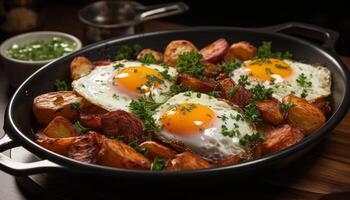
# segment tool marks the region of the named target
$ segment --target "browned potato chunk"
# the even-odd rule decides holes
[[[81,56],[74,58],[70,65],[71,75],[72,80],[75,80],[87,75],[93,70],[94,66],[94,65],[90,60],[85,57]]]
[[[173,40],[175,41],[171,41],[167,46],[164,52],[164,62],[169,65],[174,67],[176,65],[177,61],[179,55],[185,52],[191,52],[195,51],[196,52],[198,51],[194,44],[193,45],[190,41],[184,40]]]
[[[88,104],[83,98],[78,96],[71,91],[60,91],[58,92],[51,92],[38,96],[34,99],[33,106],[33,111],[36,118],[39,123],[44,124],[48,124],[54,117],[58,116],[62,116],[72,122],[76,121],[79,117],[79,112],[72,108],[72,103],[79,103],[81,108]]]
[[[90,106],[84,108],[80,110],[80,118],[79,120],[82,125],[89,128],[93,128],[96,129],[101,127],[101,120],[102,114],[104,114],[108,112],[108,111],[94,105],[90,105]]]
[[[139,53],[137,56],[137,59],[141,59],[142,58],[147,54],[152,54],[155,60],[161,62],[163,61],[163,54],[160,52],[147,48],[145,49],[144,49],[140,52]]]
[[[194,91],[206,93],[210,92],[214,90],[216,86],[216,82],[211,80],[201,80],[193,76],[186,74],[180,74],[177,79],[177,84],[180,84],[185,86],[189,88]]]
[[[68,153],[68,157],[72,158],[79,161],[90,163],[96,163],[97,157],[97,155],[100,150],[100,149],[105,137],[102,135],[95,132],[90,132],[85,135],[83,135],[77,138],[69,148]]]
[[[312,133],[318,129],[324,124],[326,120],[324,114],[315,106],[310,103],[304,99],[294,96],[290,95],[283,98],[283,102],[286,103],[290,102],[290,103],[294,105],[293,107],[288,110],[288,113],[287,120],[290,125],[293,126],[300,128],[304,130],[305,135],[308,135]]]
[[[98,155],[97,163],[103,165],[113,167],[129,169],[137,169],[146,170],[150,169],[151,164],[149,160],[142,155],[137,152],[131,147],[127,145],[120,141],[111,139],[105,139],[101,147],[101,149]]]
[[[62,155],[67,156],[70,146],[76,141],[77,137],[61,138],[50,138],[44,135],[39,133],[40,134],[36,134],[36,142],[44,148],[59,154]]]
[[[76,130],[73,126],[68,120],[61,116],[57,116],[52,120],[44,130],[43,133],[47,136],[51,138],[60,138],[73,137],[78,135]]]
[[[256,47],[255,47],[249,43],[244,41],[240,41],[242,42],[235,43],[230,46],[224,58],[225,60],[226,61],[234,59],[238,59],[243,61],[248,60],[254,56],[255,56],[257,51]]]
[[[140,145],[141,148],[145,148],[147,151],[146,157],[151,160],[152,160],[155,158],[164,159],[166,160],[174,158],[176,155],[176,154],[173,150],[158,143],[153,141],[146,141],[141,144]]]
[[[203,56],[203,60],[213,63],[217,63],[221,61],[226,53],[227,50],[229,45],[228,46],[228,42],[223,38],[217,40],[200,50],[200,52]]]
[[[300,129],[291,127],[290,125],[286,124],[285,124],[273,130],[266,134],[266,139],[263,143],[263,147],[262,148],[263,154],[266,154],[276,152],[286,148],[297,143],[301,140],[303,139],[304,135]]]
[[[216,77],[220,72],[220,70],[217,65],[210,63],[206,61],[201,62],[206,65],[204,73],[205,77],[210,78]]]
[[[209,168],[212,166],[209,162],[198,156],[192,153],[188,152],[183,152],[185,153],[178,154],[177,153],[176,158],[173,159],[168,161],[166,166],[166,170],[170,171],[189,170],[200,169]]]
[[[244,108],[246,102],[250,100],[252,96],[252,93],[248,90],[246,90],[243,86],[239,85],[235,85],[235,84],[231,78],[224,78],[218,82],[218,90],[220,91],[221,97],[222,98],[228,100],[229,102],[239,106],[240,108]]]
[[[221,166],[232,165],[237,164],[240,160],[241,162],[241,157],[238,155],[233,155],[231,156],[230,156],[227,158],[220,160],[215,163],[217,166]]]
[[[332,110],[330,105],[328,101],[323,97],[320,97],[322,98],[318,98],[310,101],[309,102],[315,106],[320,110],[322,111],[325,116],[327,116],[331,113],[331,109]]]
[[[101,116],[101,120],[102,130],[104,134],[111,137],[122,136],[123,136],[123,141],[127,143],[128,143],[132,142],[136,140],[139,144],[140,143],[146,140],[146,135],[144,131],[144,126],[143,122],[132,114],[128,112],[121,110],[117,110],[115,111],[106,113]]]
[[[281,124],[284,120],[284,116],[281,112],[280,110],[281,104],[278,100],[274,98],[270,98],[256,103],[256,106],[258,110],[259,110],[261,114],[261,118],[266,122],[275,125]]]

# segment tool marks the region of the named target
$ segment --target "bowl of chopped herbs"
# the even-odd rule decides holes
[[[37,32],[32,32],[18,35],[8,39],[1,44],[0,50],[2,65],[11,86],[15,87],[19,85],[22,81],[39,68],[52,61],[75,51],[81,49],[82,45],[81,41],[73,35],[59,32],[45,31],[41,31]]]

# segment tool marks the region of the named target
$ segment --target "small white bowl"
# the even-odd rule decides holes
[[[12,58],[8,55],[6,51],[14,44],[18,44],[20,45],[29,43],[36,40],[42,40],[49,39],[56,36],[64,38],[76,43],[76,48],[74,51],[81,49],[82,45],[81,41],[79,39],[72,35],[60,32],[46,31],[39,31],[37,32],[31,32],[23,34],[18,35],[10,38],[3,42],[0,47],[0,52],[2,64],[7,77],[11,86],[16,87],[20,85],[26,78],[38,69],[48,63],[54,60],[59,59],[57,58],[48,60],[38,61],[28,61],[20,60]]]

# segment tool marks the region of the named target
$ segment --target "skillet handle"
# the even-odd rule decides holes
[[[31,175],[41,173],[46,173],[50,171],[56,171],[65,169],[65,168],[48,160],[42,160],[34,162],[28,163],[24,163],[18,162],[14,160],[2,153],[0,153],[0,169],[7,173],[12,174],[10,175],[20,176]],[[6,135],[4,137],[0,139],[0,152],[2,152],[10,149],[19,146],[17,143],[12,140]]]
[[[279,32],[292,35],[301,37],[307,39],[311,39],[312,41],[316,41],[321,42],[321,45],[326,48],[334,51],[334,47],[339,36],[339,33],[335,31],[329,29],[314,25],[304,23],[296,22],[289,22],[285,23],[273,26],[258,28],[255,29],[257,30],[269,32]]]

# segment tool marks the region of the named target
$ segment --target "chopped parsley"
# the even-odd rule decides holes
[[[236,86],[233,86],[230,90],[228,94],[228,96],[232,98],[233,97],[235,96],[239,88],[239,85],[234,85]]]
[[[238,81],[239,85],[242,85],[244,88],[246,85],[250,85],[250,82],[248,80],[248,75],[241,75],[239,80]]]
[[[284,113],[285,112],[289,110],[291,108],[295,106],[293,103],[289,102],[281,104],[280,111]]]
[[[112,97],[113,97],[113,98],[118,100],[119,98],[119,97],[115,92]]]
[[[71,109],[76,110],[80,110],[81,106],[80,103],[76,102],[75,103],[71,103]]]
[[[154,57],[152,53],[146,53],[144,56],[138,59],[140,62],[146,65],[153,64],[157,64],[158,62]]]
[[[125,64],[119,63],[115,65],[113,65],[114,70],[115,69],[118,69],[125,66],[123,65]]]
[[[81,133],[86,132],[90,130],[90,128],[85,127],[82,125],[81,125],[79,121],[78,121],[73,124],[74,128],[78,131],[77,132]]]
[[[243,136],[240,140],[240,144],[245,145],[246,145],[250,143],[260,141],[264,141],[265,139],[264,135],[263,135],[259,133],[255,133],[257,134],[247,135]]]
[[[171,96],[173,96],[180,93],[185,92],[190,90],[189,88],[181,84],[173,84],[175,85],[171,85],[170,88],[169,92],[166,93],[166,95]]]
[[[186,73],[190,75],[192,75],[201,79],[205,78],[204,77],[205,66],[202,62],[201,64],[202,55],[200,53],[196,52],[185,52],[181,54],[180,54],[177,60],[177,63],[175,67],[178,72],[181,73]]]
[[[146,155],[147,155],[147,149],[139,146],[138,144],[138,140],[133,140],[135,141],[130,142],[128,145],[133,148],[138,152],[141,154]]]
[[[125,136],[123,135],[117,135],[115,136],[111,139],[120,140],[118,141],[123,141],[125,138]]]
[[[312,86],[312,82],[307,80],[307,78],[304,73],[302,73],[298,76],[297,80],[296,80],[299,86],[303,87],[302,93],[301,96],[303,98],[307,97],[308,93],[307,93],[308,91],[306,90]]]
[[[251,102],[246,105],[245,104],[244,111],[244,117],[252,122],[256,124],[258,124],[262,122],[262,119],[260,117],[260,113],[256,106],[255,107],[255,102],[253,101]]]
[[[156,103],[150,96],[148,97],[142,97],[136,100],[132,100],[132,101],[129,105],[129,109],[131,113],[132,113],[144,122],[145,127],[145,131],[149,133],[155,132],[160,130],[160,128],[155,122],[154,118],[152,117],[153,113],[153,111],[161,105],[160,103]]]
[[[170,81],[174,81],[174,78],[172,77],[168,74],[169,70],[167,69],[166,69],[161,72],[158,73],[165,79]]]
[[[130,47],[126,45],[121,46],[118,50],[115,59],[117,60],[130,59],[137,56],[137,55],[142,49],[142,48],[139,44],[135,44],[131,47]]]
[[[230,60],[226,62],[224,62],[218,65],[218,68],[222,71],[227,74],[229,74],[236,69],[240,68],[243,64],[244,63],[238,60],[234,59],[232,60]]]
[[[165,169],[165,167],[166,161],[161,159],[155,158],[152,163],[151,166],[151,171],[161,171]]]
[[[65,81],[61,80],[55,80],[54,87],[55,90],[58,91],[67,91],[69,90],[69,86],[68,85]]]
[[[209,92],[208,95],[213,97],[217,98],[221,96],[221,92],[219,91],[211,91],[213,92]]]
[[[284,52],[278,52],[280,51],[274,52],[272,52],[271,48],[272,42],[269,42],[263,41],[261,46],[257,48],[257,55],[253,58],[256,59],[264,59],[269,58],[284,59],[288,59],[292,58],[293,55],[288,51]]]
[[[228,130],[228,128],[224,125],[221,126],[222,132],[221,132],[224,136],[233,137],[239,137],[240,135],[240,131],[238,129]]]

